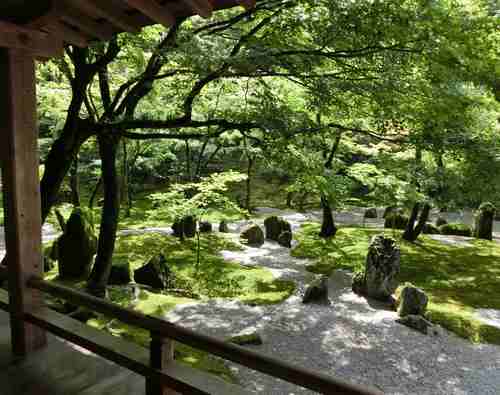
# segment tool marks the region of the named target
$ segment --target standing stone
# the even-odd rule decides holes
[[[227,233],[229,232],[229,228],[227,222],[225,220],[221,220],[219,224],[219,232],[223,233]]]
[[[61,235],[57,241],[57,253],[59,265],[58,265],[60,277],[64,279],[78,279],[89,275],[94,255],[97,248],[97,239],[94,233],[94,229],[89,214],[80,208],[73,209],[73,211],[66,225],[65,232]]]
[[[211,233],[212,231],[212,225],[210,222],[204,221],[205,222],[200,222],[199,227],[200,234],[201,233]]]
[[[474,237],[488,240],[492,240],[493,224],[496,209],[494,205],[488,202],[481,204],[476,215],[475,222]]]
[[[291,244],[293,236],[291,232],[289,231],[284,231],[286,232],[282,232],[278,238],[278,242],[280,245],[284,247],[291,248],[292,245]]]
[[[197,222],[195,216],[186,216],[183,218],[175,221],[175,222],[172,226],[173,231],[173,235],[180,238],[186,237],[191,238],[195,236],[196,232],[196,228]]]
[[[366,210],[364,214],[364,218],[374,219],[378,218],[378,215],[377,210],[375,207],[371,207]]]
[[[265,237],[270,240],[278,241],[279,237],[282,233],[287,231],[291,233],[291,227],[290,223],[281,218],[276,216],[272,216],[267,218],[264,222],[266,236]]]
[[[396,318],[396,322],[416,330],[424,334],[428,334],[434,328],[431,322],[427,320],[423,317],[419,315],[407,315],[401,318],[397,319]]]
[[[140,268],[134,271],[134,279],[136,283],[146,285],[158,289],[168,289],[173,282],[173,274],[167,264],[165,256],[162,254],[158,254],[150,259],[149,262]]]
[[[399,299],[399,305],[398,312],[399,316],[403,317],[409,315],[419,315],[424,316],[426,311],[428,302],[428,298],[424,291],[412,285],[406,285],[402,290]]]
[[[254,224],[247,227],[243,230],[239,238],[248,245],[254,247],[261,247],[264,243],[264,234],[262,230],[259,226]]]
[[[110,273],[108,283],[110,285],[125,285],[130,283],[131,281],[130,269],[130,265],[128,261],[122,262],[113,262]]]
[[[359,293],[375,299],[385,301],[389,300],[399,284],[397,277],[400,270],[400,251],[396,244],[395,240],[381,235],[373,236],[368,252],[365,264],[365,270],[358,280],[356,284]]]
[[[312,282],[307,288],[303,297],[302,303],[306,304],[311,303],[326,304],[330,304],[328,296],[328,276],[322,276],[319,278]]]

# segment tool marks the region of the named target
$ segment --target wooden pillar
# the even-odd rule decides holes
[[[159,336],[155,334],[151,334],[150,353],[150,366],[155,369],[161,370],[165,368],[168,363],[174,360],[174,343],[172,340]],[[178,392],[164,387],[154,379],[150,379],[146,378],[146,395],[180,395]]]
[[[2,171],[4,202],[8,280],[11,323],[11,335],[12,349],[15,356],[22,357],[46,343],[45,332],[23,321],[23,314],[37,308],[42,302],[41,294],[27,287],[26,280],[31,276],[43,276],[43,268],[41,253],[41,209],[39,183],[39,165],[37,143],[38,132],[36,122],[36,92],[34,59],[32,55],[22,50],[0,48],[0,144],[2,148]]]

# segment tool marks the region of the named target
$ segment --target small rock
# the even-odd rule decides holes
[[[431,322],[427,320],[423,317],[419,315],[407,315],[407,316],[397,319],[396,318],[396,322],[416,330],[424,334],[437,333],[432,330],[433,326]]]
[[[149,262],[140,268],[134,271],[134,279],[136,283],[147,285],[153,288],[160,289],[168,289],[173,281],[173,274],[167,264],[166,259],[163,254],[159,254],[150,259]]]
[[[112,265],[108,282],[109,285],[125,285],[131,283],[130,266],[129,262],[119,262]]]
[[[352,282],[352,291],[357,294],[363,296],[366,294],[365,277],[365,276],[363,272],[356,272],[354,276]]]
[[[306,289],[302,302],[305,304],[311,303],[326,304],[330,304],[328,293],[328,276],[322,276],[319,278],[312,282]]]
[[[241,346],[250,345],[261,345],[263,344],[263,340],[261,336],[258,332],[254,331],[256,332],[245,333],[247,334],[242,334],[231,337],[231,338],[227,341]]]
[[[364,218],[374,219],[378,218],[378,215],[377,210],[375,207],[371,207],[366,210],[364,214]]]
[[[229,228],[227,222],[224,220],[222,220],[219,224],[219,232],[223,233],[227,233],[229,232]]]
[[[210,222],[204,221],[205,222],[200,222],[199,227],[200,234],[201,233],[211,233],[213,228],[212,229],[212,225]]]
[[[426,311],[428,302],[428,298],[424,291],[412,285],[406,285],[402,290],[399,299],[399,303],[398,314],[402,317],[409,315],[419,315],[424,316]]]
[[[255,225],[250,225],[241,232],[240,239],[248,245],[254,247],[261,247],[264,243],[264,233],[259,226],[254,224]]]
[[[282,232],[278,238],[278,244],[279,244],[284,247],[291,248],[291,244],[293,236],[292,233],[293,232],[287,231],[283,232]]]

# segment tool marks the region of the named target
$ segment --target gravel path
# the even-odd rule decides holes
[[[304,268],[308,261],[291,258],[287,249],[266,241],[262,248],[245,247],[241,252],[222,251],[224,258],[237,261],[247,265],[258,265],[269,268],[277,277],[295,280],[299,286],[296,294],[279,305],[251,307],[235,301],[213,300],[207,302],[182,305],[170,312],[165,318],[181,325],[224,339],[237,334],[257,330],[265,340],[263,346],[250,346],[254,350],[278,357],[289,362],[357,382],[375,386],[388,394],[500,394],[500,347],[492,345],[474,345],[443,330],[436,336],[426,336],[395,323],[396,314],[352,293],[350,288],[351,278],[348,272],[338,271],[329,279],[331,306],[302,305],[300,297],[311,276]],[[231,363],[231,368],[243,386],[260,394],[308,394],[312,392]],[[263,215],[277,214],[292,222],[292,228],[298,228],[301,223],[317,219],[318,213],[305,215],[265,209]],[[238,240],[238,233],[246,223],[238,223],[231,228],[233,240]]]

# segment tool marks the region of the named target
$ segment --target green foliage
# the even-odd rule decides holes
[[[429,295],[430,301],[428,308],[430,319],[463,337],[476,342],[488,342],[500,344],[500,330],[480,322],[473,314],[473,309],[478,308],[500,309],[500,296],[498,292],[500,285],[500,243],[482,240],[474,240],[472,246],[450,245],[432,239],[425,235],[420,237],[418,243],[405,242],[399,235],[401,254],[401,267],[400,278],[401,284],[409,282],[422,289]],[[310,267],[325,273],[328,266],[332,270],[340,268],[348,268],[354,271],[363,269],[370,241],[373,236],[380,233],[378,229],[355,228],[340,228],[334,239],[325,240],[317,237],[319,225],[303,225],[303,230],[295,235],[299,243],[292,251],[293,256],[315,260]]]
[[[384,221],[384,228],[388,228],[404,230],[410,218],[406,215],[402,214],[398,212],[394,212],[387,215]]]
[[[446,235],[468,236],[468,237],[472,236],[472,230],[470,226],[464,224],[458,223],[450,223],[439,226],[439,230],[441,234]]]

